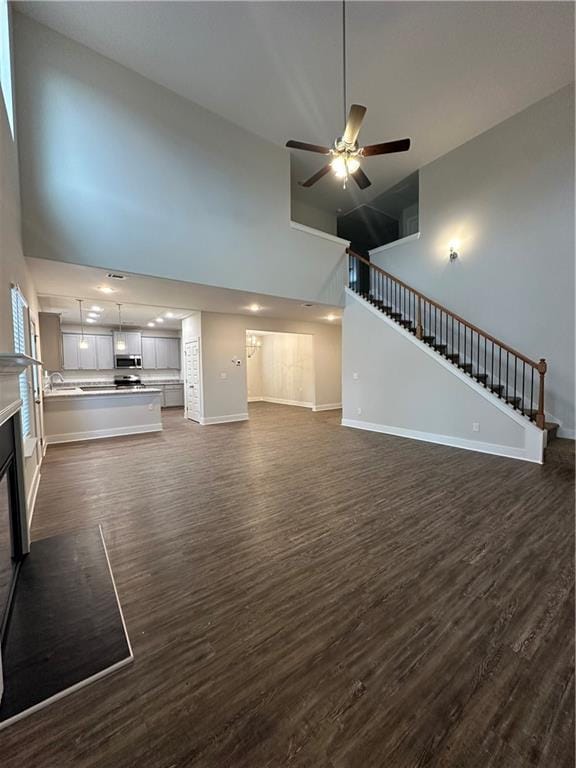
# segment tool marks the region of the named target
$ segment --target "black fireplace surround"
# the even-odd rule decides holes
[[[19,413],[18,412],[0,426],[0,644],[4,644],[10,609],[20,565],[27,552],[27,546],[24,540],[26,523],[22,459],[21,454],[15,447],[21,442]]]

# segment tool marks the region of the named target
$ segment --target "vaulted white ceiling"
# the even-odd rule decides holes
[[[331,177],[326,177],[312,189],[299,191],[300,198],[327,210],[346,209],[376,194],[441,155],[565,85],[573,79],[574,7],[569,2],[348,2],[349,100],[369,107],[360,142],[369,143],[409,136],[414,148],[407,154],[367,159],[364,166],[375,185],[361,194],[354,189],[343,192]],[[18,10],[270,141],[282,145],[290,138],[326,144],[340,134],[343,126],[341,39],[341,2],[17,2]],[[321,166],[323,157],[294,152],[293,171],[295,178],[305,178]]]

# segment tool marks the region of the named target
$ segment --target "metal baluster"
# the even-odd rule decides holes
[[[524,403],[525,395],[525,368],[526,364],[523,360],[522,367],[522,415],[525,415],[525,407]]]
[[[491,345],[492,343],[491,356],[491,378],[490,376],[491,383],[491,387],[495,386],[494,385],[494,342],[492,339]]]
[[[534,412],[533,414],[534,408],[533,400],[534,386],[534,367],[532,367],[531,371],[531,383],[530,406],[530,419],[534,421]]]
[[[517,362],[518,360],[516,356],[514,356],[514,397],[517,397]],[[514,408],[516,408],[516,405],[514,405]]]

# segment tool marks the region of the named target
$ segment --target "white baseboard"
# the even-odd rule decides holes
[[[199,423],[202,425],[210,425],[217,424],[234,422],[245,421],[249,419],[248,413],[239,413],[216,417],[202,417]]]
[[[564,438],[574,440],[576,439],[576,430],[564,429],[563,427],[559,427],[557,435],[560,438]]]
[[[247,403],[257,402],[261,402],[265,399],[264,398],[260,396],[261,397],[248,397],[247,401],[249,402]]]
[[[64,443],[82,441],[139,434],[160,432],[163,428],[162,423],[157,424],[112,428],[73,433],[69,433],[50,435],[46,435],[46,441],[50,444]]]
[[[41,475],[40,468],[42,464],[38,464],[36,468],[30,489],[26,501],[27,515],[28,533],[30,533],[35,506]]]
[[[331,404],[314,405],[312,409],[314,413],[315,412],[334,410],[339,410],[343,407],[341,403],[334,403]]]
[[[474,441],[469,439],[423,432],[402,428],[349,419],[341,419],[342,426],[348,427],[432,443],[514,459],[523,460],[539,464],[543,464],[543,447],[540,453],[541,458],[537,458],[537,451],[531,452],[524,448],[512,447]],[[544,434],[542,431],[542,439]]]
[[[262,397],[261,400],[268,403],[278,404],[285,405],[301,407],[312,409],[313,407],[313,402],[308,402],[300,401],[268,397]]]

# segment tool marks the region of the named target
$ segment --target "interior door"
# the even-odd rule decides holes
[[[186,417],[191,420],[199,422],[201,417],[201,389],[200,369],[199,346],[199,340],[197,339],[186,343],[185,350],[185,393]]]

